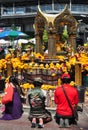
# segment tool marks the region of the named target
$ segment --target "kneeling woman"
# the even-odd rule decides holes
[[[29,90],[28,97],[30,107],[29,120],[30,120],[32,124],[31,127],[33,128],[37,126],[38,124],[38,128],[42,128],[44,127],[44,123],[46,123],[52,120],[52,117],[50,112],[45,109],[45,102],[46,96],[44,95],[46,95],[44,91],[44,90],[41,89],[41,87],[43,83],[42,79],[40,78],[35,78],[33,82],[34,86],[34,89]]]
[[[3,115],[0,119],[3,120],[11,120],[18,119],[22,116],[23,110],[22,111],[23,108],[21,100],[20,94],[22,94],[22,92],[17,79],[13,76],[11,76],[10,75],[9,80],[5,85],[5,94],[4,92],[5,97],[3,98],[2,97],[2,102],[5,106],[5,111],[4,109]],[[10,95],[11,93],[12,91],[13,93],[12,101],[8,102],[5,100],[4,101],[5,98],[6,97]],[[7,90],[9,91],[6,91]]]

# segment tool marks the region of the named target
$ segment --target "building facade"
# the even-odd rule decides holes
[[[33,37],[34,35],[34,30],[33,26],[36,14],[37,14],[37,8],[39,4],[41,9],[41,10],[45,12],[45,13],[52,14],[56,14],[61,12],[64,8],[67,3],[69,7],[69,9],[72,13],[75,18],[77,19],[80,24],[79,25],[79,31],[83,34],[82,36],[84,41],[88,40],[86,35],[88,34],[87,31],[88,25],[88,1],[86,0],[82,1],[84,0],[0,0],[0,28],[2,31],[2,29],[11,27],[12,23],[13,24],[17,27],[22,31],[23,31]]]

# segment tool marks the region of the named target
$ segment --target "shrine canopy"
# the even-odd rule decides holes
[[[65,7],[60,13],[56,14],[48,14],[44,12],[43,13],[39,6],[38,7],[37,16],[36,14],[34,26],[35,31],[36,45],[36,51],[37,53],[41,53],[41,54],[43,53],[42,46],[44,41],[43,40],[43,36],[45,29],[48,37],[47,45],[48,43],[48,57],[54,59],[52,58],[56,57],[56,55],[57,51],[56,46],[60,46],[58,45],[63,44],[67,42],[70,46],[71,49],[76,50],[76,41],[77,29],[78,23],[77,21],[73,16],[71,12],[68,7],[68,5],[65,6]],[[67,35],[64,34],[66,34],[66,30],[65,33],[63,33],[64,29],[67,29]],[[63,35],[67,37],[65,37],[63,38]],[[64,42],[63,40],[65,38]]]

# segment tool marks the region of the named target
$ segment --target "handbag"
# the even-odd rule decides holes
[[[12,102],[13,98],[14,89],[13,88],[10,83],[9,85],[8,83],[8,85],[5,89],[5,93],[3,97],[2,98],[2,104],[6,104],[10,102]]]
[[[78,116],[77,107],[75,105],[74,109],[73,109],[69,99],[65,90],[63,86],[62,85],[62,89],[66,98],[71,109],[72,110],[73,118],[78,121]]]

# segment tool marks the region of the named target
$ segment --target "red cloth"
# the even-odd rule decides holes
[[[59,114],[65,116],[71,116],[72,115],[72,111],[70,107],[69,106],[68,102],[65,96],[61,86],[59,88],[58,86],[56,90],[55,91],[54,96],[54,100],[57,105],[56,111],[58,115]],[[65,84],[63,85],[67,94],[73,108],[75,107],[73,106],[78,104],[78,93],[77,89],[73,87],[68,84]]]
[[[5,93],[2,99],[2,104],[6,104],[12,101],[13,99],[13,95],[14,91],[12,86],[11,86],[9,83],[7,88],[5,88]]]

